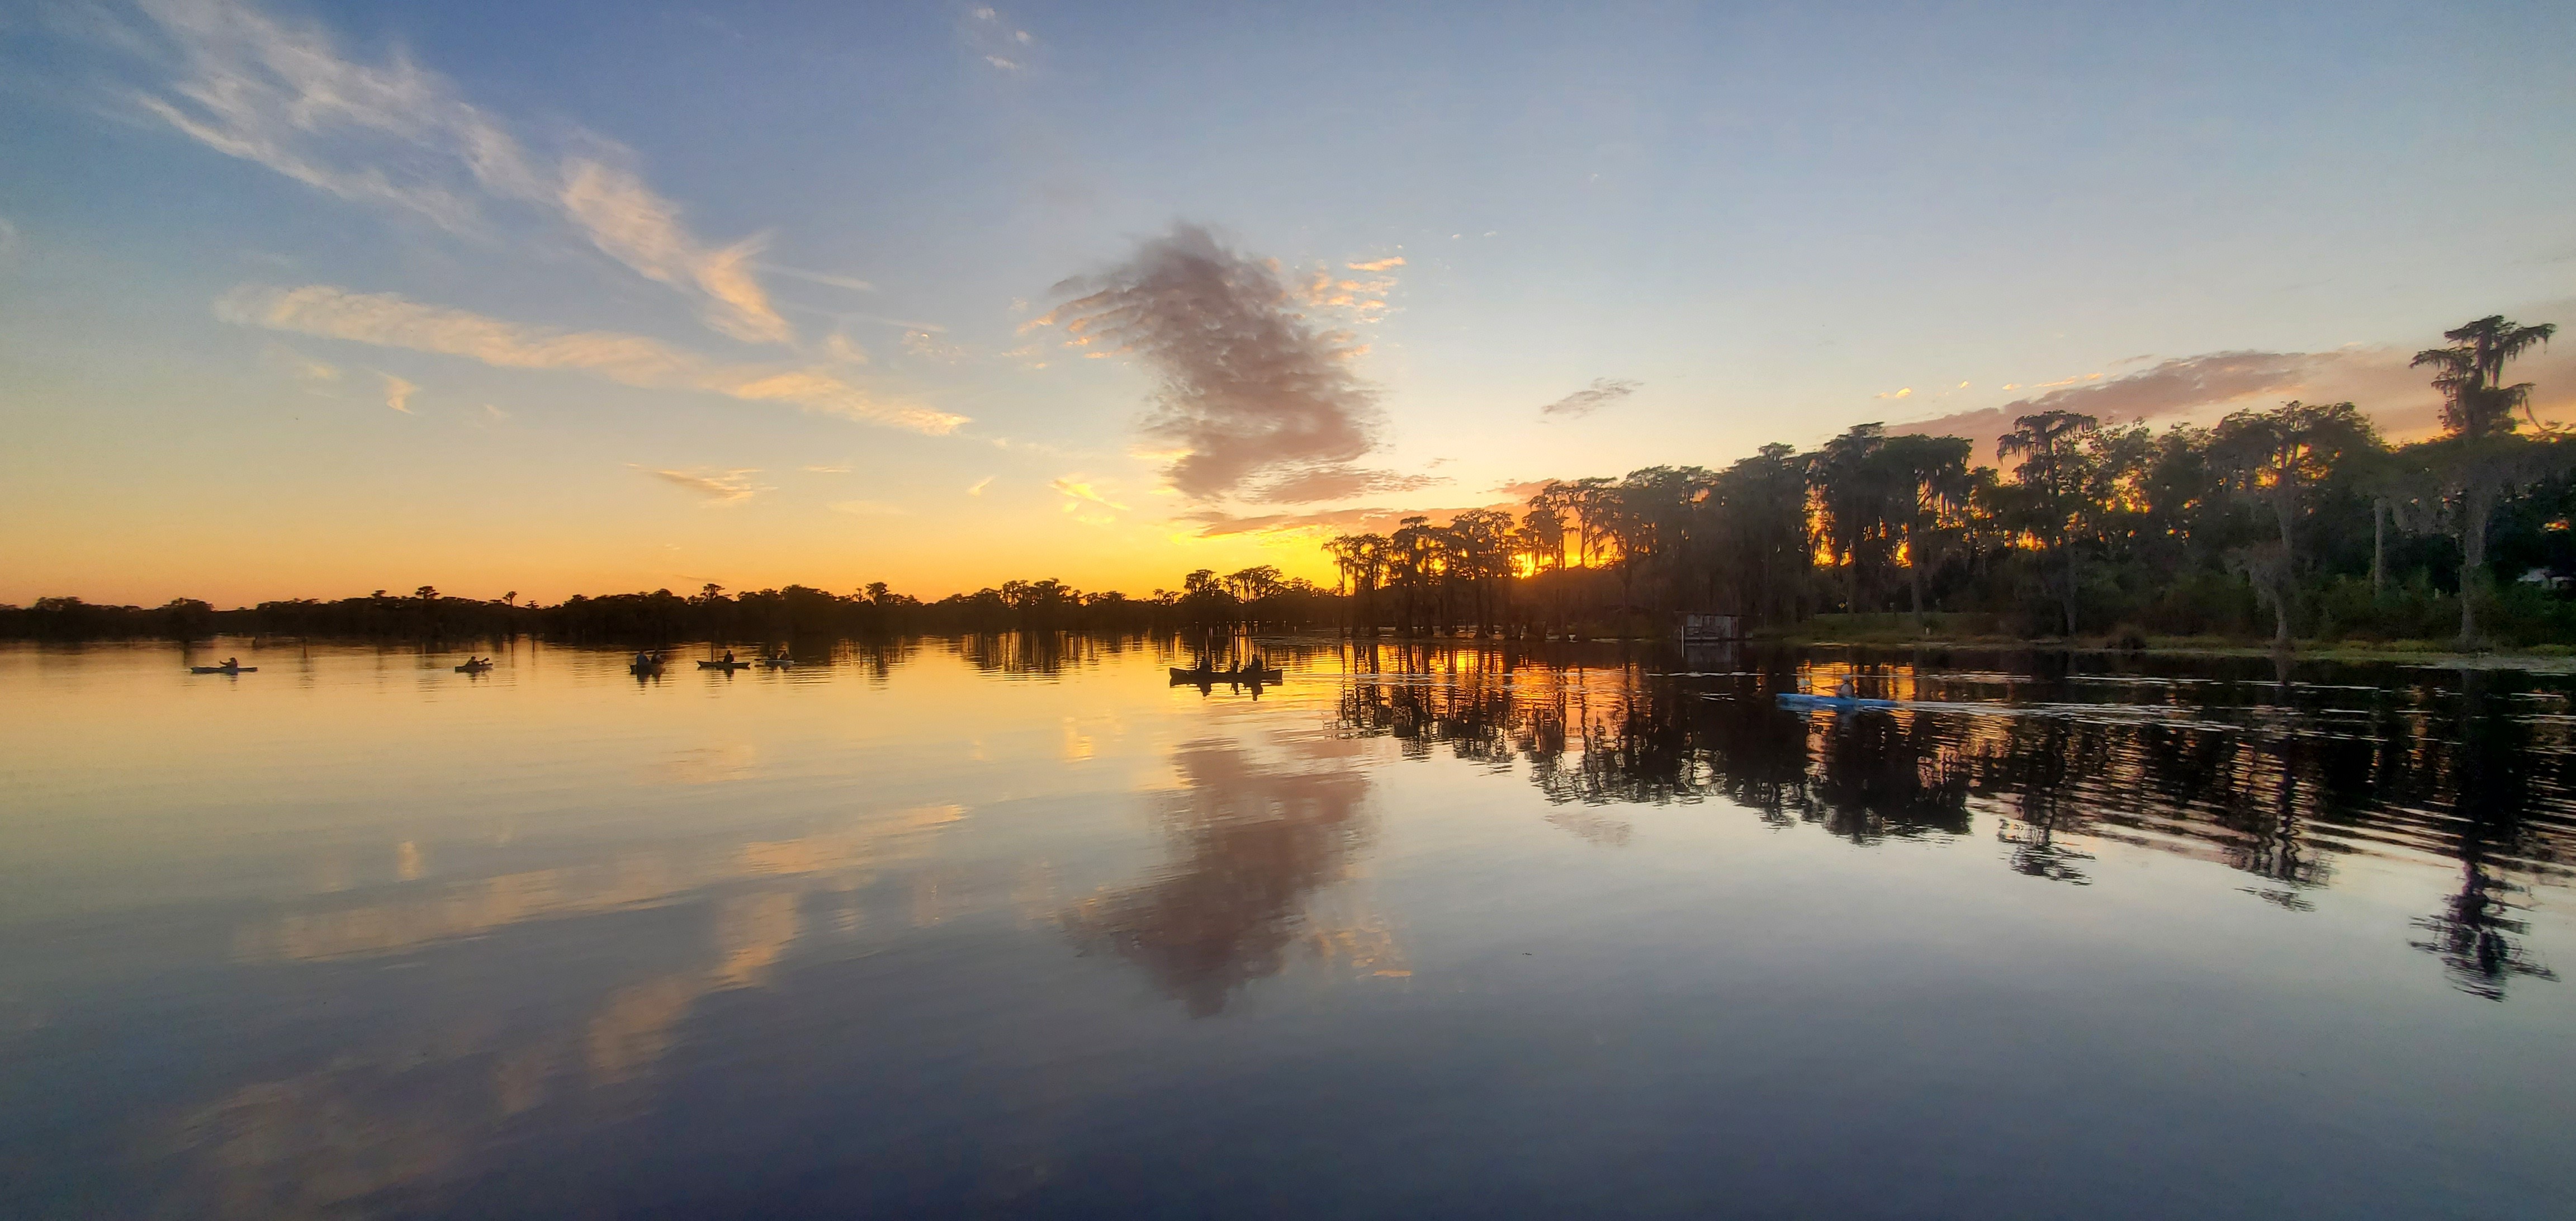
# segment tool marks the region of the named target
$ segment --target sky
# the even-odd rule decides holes
[[[928,599],[1019,577],[1146,593],[1194,569],[1268,564],[1329,581],[1324,533],[1510,500],[1526,484],[1679,462],[1719,467],[1772,440],[1807,446],[1862,421],[1990,439],[2033,403],[2169,424],[2293,398],[2355,401],[2398,437],[2429,429],[2436,398],[2406,358],[2473,317],[2576,324],[2576,8],[2556,4],[1684,6],[297,3],[246,0],[38,3],[0,12],[0,601],[246,602],[432,586],[467,597],[884,581]],[[2576,413],[2576,344],[2520,364],[2545,413]]]

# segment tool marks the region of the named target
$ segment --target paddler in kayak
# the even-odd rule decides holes
[[[1849,677],[1845,676],[1838,683],[1835,689],[1834,698],[1841,700],[1851,700],[1856,698],[1855,688]]]

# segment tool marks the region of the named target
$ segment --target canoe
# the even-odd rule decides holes
[[[1284,675],[1281,669],[1203,670],[1173,667],[1168,669],[1173,684],[1196,684],[1203,685],[1217,683],[1278,685],[1283,681]]]
[[[664,668],[661,662],[647,662],[645,663],[630,663],[629,667],[630,673],[640,676],[646,675],[657,674]]]
[[[729,670],[753,668],[756,663],[748,661],[710,661],[702,660],[695,663],[699,669]]]
[[[257,671],[259,667],[191,666],[191,672],[195,674],[229,674],[252,673]]]
[[[453,668],[455,672],[468,673],[480,673],[494,669],[493,663],[468,663],[458,665]]]

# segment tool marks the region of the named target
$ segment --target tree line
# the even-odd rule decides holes
[[[2441,436],[2392,447],[2353,403],[2288,403],[2161,431],[2060,409],[2020,416],[1985,465],[1966,438],[1889,434],[1881,423],[1860,424],[1809,452],[1776,443],[1721,469],[1675,465],[1543,484],[1518,515],[1496,509],[1403,519],[1393,532],[1342,535],[1327,542],[1356,626],[1408,632],[1617,631],[1682,610],[1740,614],[1754,624],[1787,625],[1824,613],[1977,614],[2020,636],[2257,634],[2422,639],[2445,634],[2474,645],[2491,629],[2520,641],[2576,639],[2576,612],[2556,592],[2575,573],[2576,437],[2533,416],[2530,383],[2507,383],[2508,364],[2551,338],[2555,328],[2488,316],[2445,333],[2448,344],[2416,355],[2444,399]]]
[[[713,582],[686,596],[667,590],[569,598],[552,606],[521,601],[514,591],[492,600],[456,597],[424,585],[405,595],[379,590],[360,598],[278,600],[226,611],[198,599],[177,599],[158,607],[104,605],[69,597],[41,598],[28,607],[0,607],[0,636],[43,639],[152,638],[201,639],[216,635],[407,640],[467,640],[529,635],[572,641],[651,643],[1038,631],[1151,633],[1210,628],[1318,629],[1343,626],[1342,598],[1266,564],[1223,575],[1204,568],[1186,575],[1179,590],[1158,589],[1141,598],[1114,591],[1086,592],[1058,580],[1016,581],[927,602],[874,582],[845,595],[803,585],[730,593]]]
[[[1492,508],[1402,519],[1392,532],[1338,535],[1323,544],[1339,575],[1331,589],[1263,565],[1223,574],[1204,568],[1146,596],[1077,589],[1058,580],[1016,581],[927,602],[872,584],[844,595],[804,585],[729,594],[720,586],[571,598],[554,605],[449,597],[430,587],[330,601],[297,599],[223,611],[191,598],[148,609],[52,598],[0,610],[0,636],[40,637],[263,635],[454,639],[515,635],[624,642],[1011,631],[1146,632],[1227,628],[1495,635],[1665,635],[1676,611],[1728,612],[1776,629],[1826,614],[1910,615],[2026,637],[2252,636],[2530,643],[2576,642],[2576,605],[2561,590],[2576,573],[2576,435],[2534,417],[2531,384],[2506,381],[2509,364],[2550,339],[2556,328],[2489,316],[2444,333],[2448,343],[2415,356],[2444,400],[2440,436],[2391,446],[2353,403],[2288,403],[2161,431],[2060,409],[2020,416],[1986,462],[1966,438],[1888,433],[1883,423],[1859,424],[1810,451],[1773,443],[1725,467],[1665,466],[1544,484],[1518,513]]]

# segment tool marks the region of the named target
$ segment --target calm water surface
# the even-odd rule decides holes
[[[487,676],[454,674],[461,655],[222,641],[258,674],[192,677],[171,647],[0,647],[0,1211],[30,1216],[1559,1215],[2567,1217],[2576,1189],[2576,935],[2567,883],[2576,830],[2576,680],[2513,674],[1975,654],[1708,654],[1275,644],[1289,682],[1260,692],[1168,686],[1168,644],[997,639],[819,647],[791,672],[628,674],[622,655],[520,644]],[[1770,694],[1834,681],[1856,662],[1869,692],[1968,705],[1940,711],[1799,714]]]

